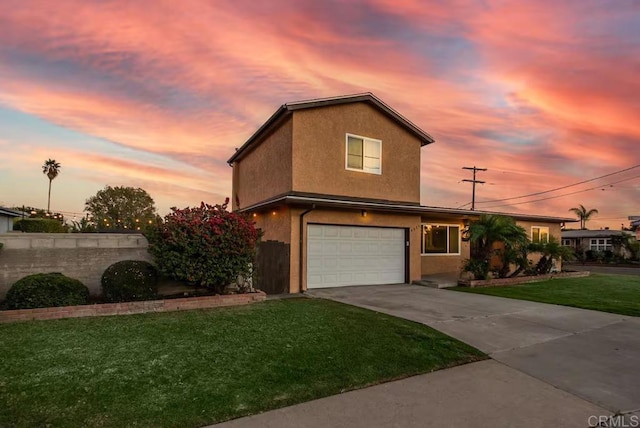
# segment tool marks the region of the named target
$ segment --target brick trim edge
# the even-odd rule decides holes
[[[526,276],[510,278],[501,278],[486,280],[459,280],[458,285],[472,288],[479,287],[490,287],[515,285],[525,283],[531,283],[544,281],[556,278],[576,278],[589,276],[591,272],[585,271],[579,272],[567,272],[533,276]]]
[[[245,305],[266,300],[266,293],[259,291],[253,293],[196,297],[116,303],[55,307],[30,309],[8,310],[0,311],[0,323],[20,321],[40,320],[118,315],[125,315],[155,312],[165,312]]]

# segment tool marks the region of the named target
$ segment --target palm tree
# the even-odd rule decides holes
[[[526,249],[528,242],[528,236],[524,228],[516,224],[513,218],[507,216],[495,215],[483,215],[478,220],[470,225],[470,242],[476,246],[476,262],[481,262],[487,268],[491,268],[491,258],[495,255],[499,256],[501,261],[499,276],[506,276],[509,272],[511,262],[520,265],[521,252]],[[526,252],[523,260],[526,260]]]
[[[49,180],[48,199],[47,212],[50,212],[50,205],[51,185],[52,181],[58,176],[61,164],[52,159],[48,159],[43,166],[43,174],[46,174]]]
[[[586,229],[586,223],[591,217],[593,215],[598,213],[598,209],[592,209],[588,210],[580,203],[579,207],[575,207],[568,210],[574,212],[577,216],[581,223],[581,229],[584,230]]]

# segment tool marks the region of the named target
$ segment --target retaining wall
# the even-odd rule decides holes
[[[0,311],[0,323],[19,321],[38,320],[116,315],[138,314],[152,312],[162,312],[222,307],[244,305],[263,301],[267,298],[264,292],[259,291],[255,293],[195,297],[164,300],[143,301],[103,304],[86,305],[15,310],[8,310]]]
[[[0,251],[0,300],[4,299],[7,291],[18,279],[31,274],[40,273],[58,272],[81,281],[88,287],[93,296],[101,293],[100,279],[105,269],[113,263],[124,260],[138,260],[151,261],[151,257],[147,251],[148,243],[143,234],[117,234],[79,233],[57,234],[35,233],[14,233],[0,234],[0,241],[4,246]]]

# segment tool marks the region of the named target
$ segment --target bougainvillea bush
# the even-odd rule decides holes
[[[256,246],[259,234],[252,221],[247,215],[227,211],[228,197],[223,204],[210,205],[203,202],[199,207],[180,209],[173,208],[171,212],[148,233],[149,251],[154,257],[160,272],[175,279],[214,289],[218,293],[222,293],[227,285],[235,281],[239,275],[246,277],[251,275],[251,266],[254,261]]]

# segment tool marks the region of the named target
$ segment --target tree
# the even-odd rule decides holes
[[[579,207],[575,207],[568,210],[570,211],[576,214],[576,215],[580,221],[582,230],[586,230],[586,223],[593,215],[598,213],[598,209],[593,209],[587,210],[581,203]]]
[[[504,277],[508,275],[512,262],[518,265],[517,273],[522,270],[527,262],[526,253],[529,239],[526,230],[515,223],[513,218],[506,216],[483,214],[477,221],[470,224],[470,240],[474,247],[474,261],[469,265],[477,267],[481,265],[487,273],[491,265],[491,258],[495,255],[499,257],[501,264],[498,271],[499,276]]]
[[[47,175],[49,180],[48,197],[47,212],[50,212],[50,206],[51,186],[52,182],[58,175],[61,167],[60,163],[59,163],[52,159],[48,159],[44,164],[42,168],[43,168],[43,174]]]
[[[106,186],[103,190],[99,190],[96,195],[86,200],[85,205],[85,211],[91,214],[92,219],[98,230],[142,230],[154,223],[156,216],[156,210],[153,199],[146,191],[140,188],[126,187],[116,187]]]
[[[251,265],[254,261],[257,241],[259,234],[252,221],[247,215],[227,211],[228,197],[224,204],[212,205],[201,203],[200,207],[180,209],[172,208],[172,212],[165,217],[163,222],[159,222],[148,232],[149,251],[154,257],[160,272],[173,278],[213,289],[218,293],[223,293],[226,286],[237,279],[239,275],[251,277]]]

